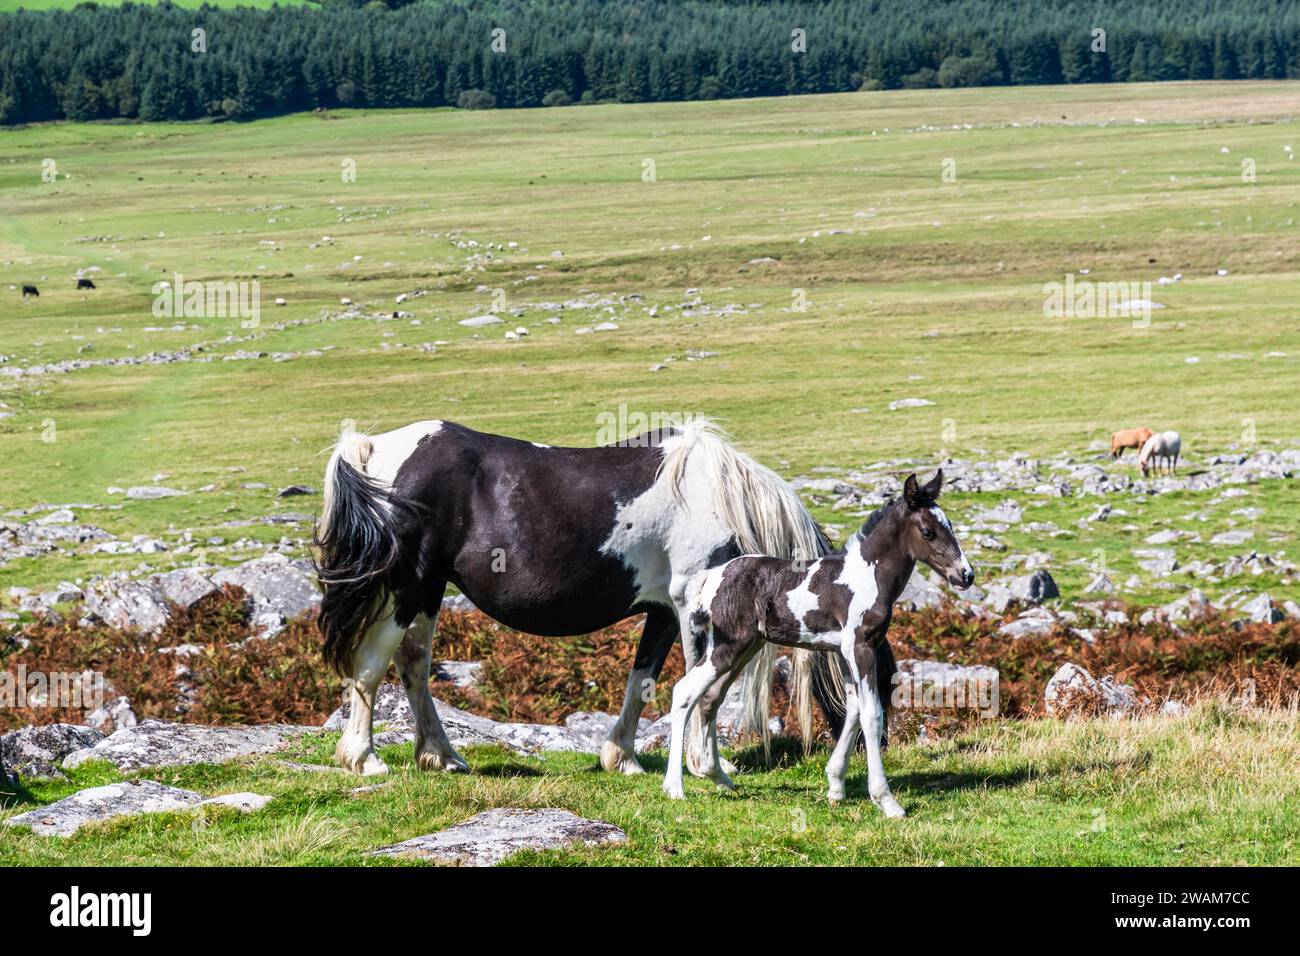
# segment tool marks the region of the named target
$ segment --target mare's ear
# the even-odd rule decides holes
[[[905,501],[909,508],[915,508],[921,495],[921,491],[915,474],[913,473],[906,479],[903,489],[903,496]]]
[[[932,499],[936,499],[939,497],[943,483],[943,474],[942,469],[939,469],[931,480],[922,489],[925,495]]]

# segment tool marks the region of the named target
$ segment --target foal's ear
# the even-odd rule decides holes
[[[931,480],[924,486],[923,491],[925,495],[932,499],[937,499],[941,491],[943,482],[943,474],[942,469],[939,469]]]
[[[903,496],[906,503],[910,508],[915,508],[921,495],[921,491],[915,474],[913,473],[906,479],[903,489]]]

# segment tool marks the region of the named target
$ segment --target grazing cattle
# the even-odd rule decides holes
[[[693,575],[687,586],[685,611],[695,652],[687,656],[688,670],[673,688],[670,753],[663,789],[671,798],[682,799],[682,749],[686,721],[697,704],[711,729],[728,687],[753,656],[770,643],[837,655],[846,705],[846,720],[826,770],[831,802],[843,800],[845,771],[861,725],[865,735],[870,797],[889,818],[906,815],[891,793],[883,768],[880,742],[885,696],[893,691],[878,680],[878,658],[892,618],[893,607],[920,560],[962,591],[972,586],[976,576],[937,500],[942,484],[942,470],[923,487],[913,473],[905,482],[903,496],[875,511],[840,553],[809,561],[746,555]],[[704,775],[728,790],[733,787],[717,757],[716,740],[711,738],[705,755],[711,759]]]
[[[39,297],[39,290],[33,285],[24,284],[22,288],[22,295],[24,299],[30,296],[35,297]]]
[[[77,290],[90,289],[95,289],[96,287],[93,282],[93,281],[88,278],[77,278]]]
[[[1153,434],[1152,430],[1146,427],[1123,430],[1113,433],[1111,437],[1111,454],[1113,459],[1120,458],[1124,449],[1131,448],[1140,450]]]
[[[1175,474],[1181,449],[1181,438],[1177,431],[1165,431],[1151,436],[1140,450],[1138,463],[1144,476],[1148,475],[1149,471],[1153,469],[1159,473],[1163,466],[1171,474]]]
[[[685,606],[686,583],[696,572],[747,552],[813,558],[831,549],[794,491],[776,475],[733,447],[713,424],[697,420],[607,446],[590,448],[555,447],[479,432],[451,422],[425,421],[373,437],[345,430],[327,463],[322,516],[315,539],[323,598],[319,617],[326,659],[349,679],[350,718],[335,753],[339,764],[366,775],[387,772],[371,742],[374,693],[394,658],[416,722],[416,760],[420,769],[468,769],[444,732],[428,687],[432,637],[445,588],[452,583],[482,611],[511,628],[551,637],[587,633],[638,613],[647,615],[620,714],[601,750],[605,770],[639,773],[634,742],[640,715],[675,639],[688,633]],[[764,732],[773,658],[757,654],[754,675],[744,686],[750,725]],[[716,759],[697,724],[691,742],[692,773],[714,765]],[[688,665],[694,664],[694,643],[683,640]]]

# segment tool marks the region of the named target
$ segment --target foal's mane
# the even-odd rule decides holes
[[[871,535],[874,530],[893,512],[904,502],[902,496],[887,501],[868,516],[862,527],[851,535],[839,553],[846,553],[852,547]],[[937,503],[927,496],[922,495],[917,501],[917,507],[933,506]]]

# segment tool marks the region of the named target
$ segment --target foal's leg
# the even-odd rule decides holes
[[[449,740],[439,718],[429,688],[431,660],[431,644],[436,618],[421,613],[415,620],[400,643],[395,656],[395,662],[409,701],[416,727],[415,755],[418,768],[423,770],[444,769],[450,771],[469,772],[468,765]]]
[[[654,608],[647,613],[632,670],[628,680],[621,712],[601,750],[601,765],[606,770],[634,774],[642,773],[643,769],[636,758],[635,741],[640,717],[646,703],[654,697],[655,684],[678,633],[678,623],[674,612],[666,608]]]
[[[718,786],[728,790],[735,790],[734,785],[728,774],[728,766],[734,773],[735,767],[722,758],[718,747],[716,721],[718,711],[730,688],[748,662],[760,648],[760,642],[755,642],[749,651],[728,670],[718,677],[705,692],[700,699],[697,710],[700,722],[705,729],[702,735],[703,751],[699,756],[698,773],[692,772],[711,780]]]
[[[674,685],[671,714],[671,735],[668,765],[662,789],[673,799],[684,799],[682,775],[683,745],[688,716],[697,703],[717,677],[717,671],[710,660],[704,659]]]
[[[387,773],[388,767],[374,752],[372,739],[373,709],[376,691],[405,632],[391,616],[386,616],[369,628],[354,653],[352,661],[352,673],[348,686],[350,697],[350,713],[347,725],[336,747],[335,758],[343,767],[364,775],[379,775]]]
[[[734,764],[717,754],[716,741],[716,709],[711,720],[707,720],[701,707],[692,712],[685,751],[687,769],[694,776],[713,779],[713,769],[720,769],[726,774],[736,773],[737,769]],[[679,603],[679,620],[685,669],[688,673],[698,661],[699,652],[690,627],[688,614]]]
[[[875,653],[869,644],[859,639],[848,655],[850,668],[858,683],[859,716],[865,740],[867,756],[869,792],[873,801],[880,807],[887,817],[896,818],[904,816],[905,812],[891,793],[884,771],[880,740],[880,732],[883,721],[883,711],[876,682]]]
[[[826,769],[826,774],[828,781],[828,800],[834,805],[845,798],[845,780],[847,767],[851,756],[855,749],[860,725],[858,695],[854,681],[846,679],[844,683],[844,694],[846,705],[844,724]]]

